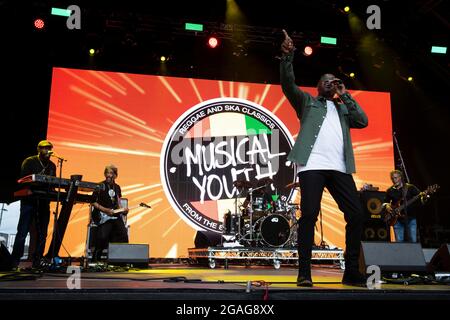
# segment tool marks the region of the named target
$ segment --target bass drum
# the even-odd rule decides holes
[[[288,220],[283,215],[277,214],[272,214],[262,218],[258,221],[259,225],[259,233],[261,237],[263,243],[269,246],[274,247],[283,247],[290,238],[291,230]]]

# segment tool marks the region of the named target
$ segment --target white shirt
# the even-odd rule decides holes
[[[316,170],[334,170],[346,173],[346,168],[344,158],[344,148],[343,135],[339,115],[333,101],[326,100],[327,113],[317,137],[309,158],[305,166],[300,166],[299,171]]]

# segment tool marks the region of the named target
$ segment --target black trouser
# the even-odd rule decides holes
[[[111,242],[128,243],[128,237],[127,230],[121,217],[117,219],[109,220],[102,224],[97,227],[96,237],[95,242],[95,246],[94,259],[99,260],[101,256],[102,251],[108,248],[108,244]]]
[[[311,278],[311,253],[314,240],[314,230],[317,219],[319,213],[323,190],[326,187],[338,205],[339,209],[344,213],[344,218],[346,222],[346,248],[344,256],[346,265],[346,270],[353,271],[358,271],[358,263],[363,224],[363,213],[360,201],[352,175],[330,170],[311,170],[299,172],[299,178],[301,193],[301,218],[299,219],[298,236],[299,274],[307,278]]]
[[[41,258],[42,258],[45,247],[47,232],[50,216],[50,208],[49,201],[36,199],[31,200],[21,200],[19,223],[18,221],[17,232],[13,248],[12,256],[14,260],[14,266],[18,266],[20,260],[24,253],[25,240],[32,224],[35,226],[35,234],[30,240],[30,247],[35,248],[33,256],[33,265],[38,265]]]

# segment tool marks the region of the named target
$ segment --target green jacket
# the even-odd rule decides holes
[[[306,165],[327,112],[326,105],[326,98],[319,96],[316,98],[305,92],[299,89],[295,82],[295,77],[292,64],[293,58],[293,54],[285,55],[281,58],[280,69],[281,84],[283,92],[295,110],[300,121],[301,127],[293,148],[288,156],[289,160],[301,165]],[[341,101],[334,101],[338,112],[343,133],[344,147],[344,156],[346,168],[346,173],[350,174],[355,172],[355,163],[350,132],[350,128],[365,128],[368,124],[368,120],[367,116],[362,109],[348,92],[340,96]]]

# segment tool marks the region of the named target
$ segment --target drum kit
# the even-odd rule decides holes
[[[240,246],[289,247],[297,246],[297,213],[299,209],[299,205],[282,200],[278,194],[269,196],[264,194],[264,189],[273,183],[272,179],[259,180],[259,184],[255,187],[251,182],[244,180],[235,181],[233,185],[237,188],[239,194],[236,195],[235,204],[235,213],[228,212],[224,214],[223,225],[223,238]],[[284,186],[289,189],[299,188],[299,183],[295,182]],[[248,195],[242,207],[238,205],[238,199],[244,195]]]

